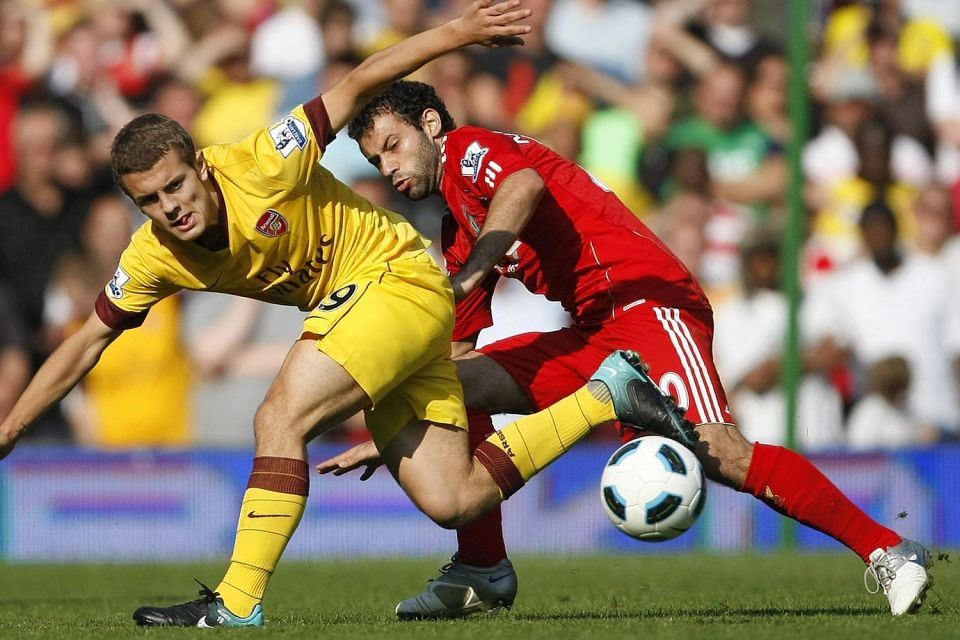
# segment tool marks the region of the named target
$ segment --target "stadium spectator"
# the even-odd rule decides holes
[[[425,16],[425,0],[382,0],[381,4],[385,12],[386,21],[376,33],[366,41],[361,44],[361,55],[366,56],[391,46],[414,34],[421,32],[424,28]]]
[[[665,144],[673,152],[689,148],[703,149],[706,155],[713,195],[726,206],[714,208],[708,227],[708,243],[726,250],[728,259],[716,262],[716,271],[704,273],[708,283],[729,283],[737,280],[738,245],[752,226],[770,218],[771,206],[782,201],[786,183],[786,164],[781,150],[770,136],[753,121],[745,117],[742,109],[745,78],[742,69],[728,64],[722,64],[698,80],[694,98],[697,113],[674,124],[667,132]]]
[[[250,37],[244,27],[227,22],[206,33],[187,50],[179,61],[176,72],[183,80],[198,87],[205,99],[194,122],[192,133],[200,146],[238,141],[264,122],[274,119],[281,100],[281,86],[275,79],[255,76],[250,64]]]
[[[914,219],[910,212],[910,205],[916,193],[916,187],[896,178],[893,169],[894,140],[890,129],[881,119],[868,119],[861,124],[854,137],[857,169],[854,175],[844,175],[838,172],[829,183],[809,189],[807,195],[816,207],[811,226],[811,238],[822,250],[829,269],[848,263],[858,255],[860,247],[859,218],[865,206],[873,200],[882,200],[889,204],[896,215],[901,238],[908,240],[914,235]]]
[[[190,37],[180,17],[168,4],[166,0],[91,0],[85,5],[98,46],[96,60],[104,73],[124,98],[135,104],[143,104],[148,100],[151,87],[156,78],[170,71],[188,46]]]
[[[252,36],[251,47],[251,67],[254,75],[272,78],[281,83],[282,98],[277,109],[278,113],[287,113],[298,104],[308,100],[315,95],[318,77],[326,62],[322,31],[319,21],[323,0],[297,0],[285,4],[257,26]]]
[[[9,287],[30,336],[34,355],[38,358],[42,354],[43,294],[58,256],[78,246],[80,229],[87,212],[89,200],[87,194],[70,192],[62,187],[57,179],[57,155],[67,134],[69,120],[63,109],[54,102],[44,101],[27,104],[22,107],[13,125],[14,141],[18,169],[16,183],[0,197],[0,279]]]
[[[911,385],[910,366],[906,359],[900,356],[890,356],[874,362],[867,371],[867,393],[854,405],[848,420],[847,444],[850,450],[859,451],[884,449],[896,451],[904,448],[932,442],[938,439],[938,431],[928,425],[919,424],[907,408],[907,395]]]
[[[758,227],[749,234],[742,246],[742,288],[738,294],[715,306],[716,312],[714,349],[719,373],[730,393],[730,401],[741,429],[749,440],[782,445],[787,443],[785,428],[787,420],[786,403],[780,380],[786,342],[788,302],[781,290],[781,234],[770,227]],[[839,447],[843,442],[843,408],[840,396],[829,378],[830,372],[843,361],[844,353],[829,336],[827,327],[809,312],[809,306],[802,306],[801,320],[803,378],[799,385],[796,447],[807,452]]]
[[[13,124],[14,144],[18,170],[15,184],[0,196],[0,282],[8,288],[29,339],[33,367],[39,366],[51,347],[45,333],[43,320],[44,292],[51,278],[54,265],[60,256],[78,246],[80,229],[88,209],[88,194],[68,191],[57,182],[57,156],[67,132],[68,119],[63,109],[54,103],[46,101],[27,104],[21,108]],[[35,433],[39,437],[65,437],[65,425],[58,410],[44,418]]]
[[[913,245],[916,250],[941,262],[948,272],[955,286],[960,287],[960,237],[956,232],[953,210],[953,203],[950,192],[946,187],[931,185],[920,191],[912,203],[912,209],[915,219],[916,232]]]
[[[352,5],[341,0],[330,0],[324,3],[318,18],[322,35],[321,39],[323,47],[325,60],[330,61],[357,54],[353,36],[353,31],[355,20],[355,13]]]
[[[163,447],[183,447],[193,442],[191,395],[194,388],[189,355],[181,336],[181,297],[172,296],[156,304],[140,330],[123,333],[63,403],[76,443],[99,448]],[[59,262],[46,296],[45,314],[47,327],[65,338],[78,331],[93,309],[93,304],[104,283],[111,279],[132,231],[132,213],[126,199],[119,194],[103,195],[93,202],[84,224],[80,251],[65,255]]]
[[[579,152],[581,125],[592,108],[589,100],[572,86],[557,67],[559,59],[547,43],[547,21],[554,0],[535,0],[531,4],[531,32],[525,38],[524,47],[485,51],[478,54],[475,66],[475,72],[468,85],[468,100],[469,110],[466,121],[498,130],[516,131],[536,137],[565,157],[572,158]]]
[[[651,227],[670,249],[704,286],[710,300],[714,300],[716,289],[707,274],[713,272],[709,263],[712,258],[706,228],[713,218],[712,213],[715,206],[705,152],[701,149],[690,148],[676,151],[670,159],[670,189],[671,193],[659,210],[650,217],[649,223]]]
[[[631,84],[643,81],[645,74],[644,64],[653,28],[653,10],[644,3],[621,0],[554,0],[546,25],[545,35],[547,45],[551,50],[565,59],[590,66]]]
[[[911,372],[907,406],[912,420],[933,425],[945,435],[956,434],[960,425],[960,408],[952,365],[956,354],[950,352],[958,343],[955,333],[957,326],[957,300],[955,289],[945,268],[928,256],[905,251],[898,239],[896,218],[890,207],[882,202],[875,202],[864,208],[859,224],[867,254],[827,278],[811,290],[810,304],[818,305],[830,322],[831,332],[839,344],[849,349],[855,369],[862,380],[867,369],[881,359],[892,356],[901,356],[907,359]]]
[[[149,110],[169,117],[176,121],[188,131],[192,131],[193,125],[201,107],[201,97],[194,86],[173,76],[169,76],[156,81],[153,93],[153,100]]]
[[[28,337],[21,320],[16,311],[13,299],[4,286],[0,284],[0,416],[0,420],[6,417],[15,402],[29,382],[32,370]]]
[[[886,554],[924,556],[914,545],[869,518],[802,456],[778,446],[749,443],[737,430],[711,357],[713,326],[711,307],[693,276],[610,191],[584,171],[530,138],[471,127],[457,128],[431,86],[399,81],[372,100],[351,122],[348,129],[366,157],[410,200],[441,194],[451,214],[444,220],[444,253],[458,307],[453,335],[455,359],[469,409],[470,437],[481,454],[491,441],[545,444],[539,435],[515,422],[490,437],[490,413],[540,411],[586,382],[611,345],[634,348],[645,355],[649,379],[677,400],[668,413],[689,418],[668,434],[696,451],[709,477],[764,501],[779,512],[834,537],[857,552],[875,576],[886,572]],[[516,576],[505,551],[498,509],[458,528],[458,553],[426,590],[398,604],[397,616],[410,619],[458,617],[511,604],[516,594]],[[529,291],[560,300],[574,319],[570,328],[512,336],[476,350],[477,332],[490,324],[491,291],[499,277],[517,277]],[[338,474],[365,466],[364,478],[380,463],[376,447],[368,442],[320,464],[318,470]],[[515,492],[540,466],[529,450],[512,452],[519,475],[500,486],[506,496]],[[924,573],[897,560],[903,584],[905,566],[918,578],[913,587],[896,595],[885,589],[895,616],[910,610]],[[548,440],[558,453],[575,442],[573,424]]]
[[[750,22],[752,4],[751,0],[707,0],[698,20],[692,21],[689,26],[690,32],[714,49],[725,61],[741,68],[748,74],[752,74],[760,62],[769,54],[778,51],[779,47],[762,34]]]
[[[99,166],[108,166],[110,142],[114,133],[134,115],[134,110],[124,99],[113,82],[108,80],[98,62],[99,43],[95,29],[89,21],[81,20],[70,27],[59,40],[57,51],[49,77],[50,91],[63,100],[80,114],[83,133],[93,161]]]
[[[789,65],[782,51],[771,50],[758,58],[747,83],[745,108],[748,116],[755,122],[782,148],[786,148],[790,141],[793,126],[787,111],[787,88],[789,77]]]
[[[555,68],[559,58],[547,47],[544,29],[553,0],[535,0],[529,5],[533,13],[530,20],[531,32],[524,37],[524,47],[498,49],[479,53],[469,87],[469,98],[471,110],[466,121],[499,130],[525,130],[520,123],[532,120],[533,115],[523,115],[523,111],[535,109],[530,103],[540,83]]]
[[[611,187],[632,211],[639,215],[652,209],[651,197],[658,197],[656,181],[651,185],[654,193],[646,193],[640,181],[645,153],[655,154],[659,149],[657,143],[670,125],[678,98],[678,86],[686,73],[699,77],[710,72],[718,62],[718,58],[711,49],[685,31],[682,24],[689,11],[684,9],[688,3],[667,2],[657,8],[651,43],[647,49],[646,76],[641,84],[626,84],[613,77],[584,65],[566,65],[562,68],[568,82],[602,105],[587,117],[583,127],[583,147],[579,159],[580,164]]]
[[[42,6],[9,0],[0,3],[0,193],[4,192],[13,184],[15,176],[15,157],[12,133],[12,126],[21,98],[48,72],[53,56],[53,36],[48,13]]]
[[[936,177],[941,183],[953,186],[960,181],[960,107],[960,73],[955,56],[949,52],[943,52],[934,59],[925,80],[925,117],[936,132]]]

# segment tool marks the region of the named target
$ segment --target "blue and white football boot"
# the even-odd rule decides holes
[[[696,448],[698,436],[693,423],[686,419],[684,410],[678,407],[672,398],[663,392],[647,373],[648,369],[637,352],[620,350],[607,357],[590,379],[604,383],[610,393],[618,419],[623,422],[674,440],[691,450]]]

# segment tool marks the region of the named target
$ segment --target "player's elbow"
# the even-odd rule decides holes
[[[546,190],[546,183],[538,171],[532,168],[527,168],[521,170],[510,176],[510,179],[515,179],[517,187],[527,193],[529,198],[537,203]]]

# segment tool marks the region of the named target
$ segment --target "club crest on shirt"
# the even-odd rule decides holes
[[[282,156],[286,158],[292,153],[295,148],[303,149],[307,143],[307,131],[305,123],[293,116],[287,116],[273,127],[269,129],[269,133],[274,143],[275,149],[280,152]]]
[[[124,285],[130,280],[130,276],[119,266],[111,280],[107,285],[106,290],[108,296],[114,299],[119,299],[123,297],[124,293]]]
[[[461,175],[470,178],[472,182],[476,182],[480,173],[480,167],[483,161],[484,156],[489,152],[489,148],[483,147],[477,141],[473,141],[467,148],[463,157],[460,162]]]
[[[273,238],[281,236],[289,231],[289,223],[281,213],[273,209],[267,209],[265,213],[260,217],[256,225],[256,230],[265,237]]]

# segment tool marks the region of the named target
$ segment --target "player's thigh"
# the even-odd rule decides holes
[[[463,399],[463,392],[455,364],[447,355],[439,355],[415,371],[408,372],[400,383],[393,388],[372,407],[365,411],[367,428],[379,450],[383,451],[396,436],[412,423],[423,423],[438,424],[465,432],[468,424]]]
[[[343,285],[312,312],[304,324],[304,334],[313,337],[317,348],[342,366],[372,400],[372,406],[367,412],[367,425],[376,444],[381,450],[400,429],[413,420],[426,420],[467,427],[461,387],[449,353],[453,320],[452,292],[445,276],[429,258],[422,260],[408,260],[391,263],[390,270]]]
[[[501,406],[506,403],[496,395],[496,389],[481,384],[480,389],[490,391],[477,400],[500,410],[495,412],[524,413],[542,409],[569,395],[586,383],[610,351],[608,347],[596,347],[590,343],[591,332],[574,327],[549,332],[520,334],[483,346],[478,352],[498,366],[514,384],[512,400],[516,402],[522,396],[525,400],[522,411],[515,406]],[[474,406],[471,402],[471,384],[464,380],[469,406]],[[493,367],[488,367],[493,374]]]
[[[307,438],[319,431],[334,425],[370,404],[369,397],[347,370],[334,360],[316,348],[312,340],[299,340],[290,349],[280,371],[268,390],[266,397],[257,413],[255,425],[259,440],[274,430]]]
[[[631,349],[637,351],[650,367],[649,374],[662,390],[672,396],[680,407],[686,408],[686,417],[696,424],[711,423],[734,423],[712,355],[713,332],[707,309],[697,315],[687,310],[649,304],[634,309],[624,316],[605,325],[594,337],[595,344],[612,349]]]
[[[492,358],[479,351],[472,351],[454,360],[463,387],[466,406],[489,414],[510,413],[520,414],[529,413],[535,409],[528,395],[504,367]]]
[[[476,515],[499,501],[499,491],[487,473],[474,463],[469,447],[467,431],[459,428],[416,420],[400,430],[380,453],[384,463],[410,498],[424,513],[443,526],[455,526],[465,517]]]

